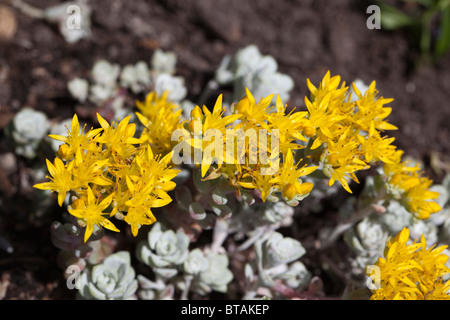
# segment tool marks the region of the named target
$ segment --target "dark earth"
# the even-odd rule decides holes
[[[0,39],[0,129],[4,128],[21,108],[28,106],[45,112],[50,119],[61,120],[72,116],[78,106],[66,89],[67,81],[77,76],[86,78],[96,60],[103,59],[123,65],[141,60],[149,61],[156,48],[174,51],[178,56],[177,73],[185,78],[190,100],[195,102],[214,73],[224,55],[233,53],[249,44],[256,44],[263,54],[270,54],[278,61],[280,71],[293,77],[295,84],[289,104],[301,108],[307,91],[306,78],[317,84],[328,69],[334,75],[339,74],[348,83],[360,77],[367,84],[376,79],[381,95],[395,99],[391,106],[393,110],[389,120],[400,129],[390,134],[396,138],[396,145],[408,155],[423,161],[428,175],[438,183],[449,172],[450,150],[450,52],[435,63],[418,63],[419,53],[411,44],[410,35],[405,31],[368,30],[366,8],[373,2],[360,0],[293,0],[289,1],[251,0],[148,0],[103,0],[91,1],[92,13],[92,36],[74,44],[67,44],[55,25],[31,18],[14,8],[11,0],[0,0],[0,5],[10,8],[17,25],[13,34]],[[38,162],[45,163],[46,153],[31,161],[15,155],[10,142],[1,129],[0,134],[0,155],[14,154],[13,165],[0,164],[0,233],[14,248],[12,255],[0,249],[0,299],[74,299],[74,292],[66,288],[61,269],[56,264],[57,249],[51,244],[49,227],[52,221],[61,219],[63,210],[55,204],[49,212],[37,214],[38,205],[29,169]],[[328,256],[336,265],[334,277],[324,274],[316,255],[310,254],[302,260],[310,270],[324,280],[326,296],[339,298],[345,286],[346,250],[338,244]],[[314,216],[314,222],[299,211],[296,229],[306,228],[300,240],[305,247],[312,247],[320,226],[333,224],[337,205],[343,201],[338,199],[326,206],[327,212]],[[43,8],[60,2],[53,0],[25,1],[38,8]],[[126,106],[133,109],[133,100]]]

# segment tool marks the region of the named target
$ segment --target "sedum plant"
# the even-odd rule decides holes
[[[81,275],[77,283],[79,296],[80,299],[97,300],[131,300],[136,299],[135,293],[138,287],[138,283],[135,277],[135,272],[130,263],[130,257],[129,252],[121,251],[107,257],[100,263],[96,265],[90,270],[86,269]]]
[[[170,278],[177,274],[176,266],[183,264],[188,256],[189,252],[188,248],[190,243],[189,237],[180,228],[176,233],[172,230],[162,230],[162,225],[158,222],[156,222],[148,234],[148,239],[140,244],[137,249],[137,255],[138,259],[154,269],[153,270],[162,276]]]
[[[233,94],[232,101],[239,101],[244,94],[247,87],[254,95],[258,99],[265,97],[276,92],[281,96],[282,100],[289,100],[289,92],[294,88],[294,81],[289,75],[283,74],[278,71],[278,65],[276,60],[270,55],[263,55],[255,45],[251,45],[239,50],[233,57],[229,56],[225,56],[217,70],[215,78],[218,84],[223,85],[233,84]]]
[[[15,144],[15,153],[30,159],[36,158],[36,153],[42,140],[45,138],[50,128],[50,123],[45,113],[26,107],[18,112],[13,119],[10,131],[11,136]]]
[[[198,256],[191,258],[190,264],[193,265],[193,258],[202,263],[201,267],[203,271],[198,270],[197,276],[194,278],[193,285],[194,289],[193,290],[202,295],[205,295],[214,290],[219,292],[226,293],[227,291],[227,285],[233,280],[233,274],[228,268],[229,260],[226,254],[220,253],[210,252],[205,255],[205,260]]]
[[[356,254],[355,262],[358,267],[364,269],[366,265],[369,265],[375,262],[379,255],[382,254],[388,234],[381,224],[366,217],[353,228],[345,232],[344,237],[345,241]]]
[[[73,258],[86,259],[76,249],[96,242],[96,232],[104,232],[104,238],[114,237],[127,225],[135,238],[146,225],[151,227],[145,239],[136,242],[135,254],[145,273],[138,275],[137,280],[127,252],[110,254],[103,260],[89,261],[84,268],[81,295],[85,298],[189,299],[216,292],[237,296],[232,281],[243,284],[241,295],[245,300],[263,296],[282,299],[318,297],[322,292],[321,280],[313,276],[301,259],[307,251],[297,239],[283,235],[278,229],[292,226],[297,205],[320,212],[320,201],[337,193],[341,186],[351,199],[342,206],[336,226],[322,229],[316,244],[317,250],[326,250],[342,236],[354,254],[353,267],[361,270],[380,256],[386,238],[408,226],[412,236],[425,233],[429,243],[434,241],[432,236],[450,220],[440,214],[448,202],[439,195],[444,192],[425,176],[419,165],[406,159],[403,150],[398,149],[387,132],[398,129],[387,120],[392,109],[386,106],[393,100],[380,96],[374,81],[367,87],[357,82],[348,86],[328,71],[318,85],[306,80],[310,95],[305,98],[305,110],[293,109],[283,102],[291,89],[288,76],[281,75],[273,58],[261,55],[256,47],[247,47],[221,66],[217,74],[221,83],[234,83],[230,104],[224,103],[225,95],[219,94],[213,106],[195,105],[188,113],[181,105],[186,93],[182,80],[173,75],[176,60],[171,54],[155,53],[149,70],[141,63],[124,68],[105,62],[94,67],[91,78],[98,86],[116,93],[125,87],[134,93],[152,90],[142,100],[136,102],[136,114],[110,121],[97,113],[98,128],[81,126],[76,113],[64,134],[53,133],[49,136],[60,143],[55,159],[47,161],[48,181],[35,184],[36,188],[56,192],[58,205],[66,207],[75,224],[57,235],[62,239],[57,244]],[[359,183],[358,174],[363,171],[371,173],[358,197],[353,195],[354,184]],[[430,255],[430,265],[444,260],[437,255]],[[271,81],[284,78],[279,88]],[[91,102],[102,103],[107,100],[86,98]],[[245,270],[235,272],[238,265]]]
[[[283,235],[275,231],[270,237],[261,244],[262,248],[261,256],[262,264],[263,269],[276,267],[279,265],[289,263],[299,258],[305,254],[305,250],[302,246],[299,241],[289,237],[283,237]]]

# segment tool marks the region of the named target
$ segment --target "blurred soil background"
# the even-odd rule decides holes
[[[0,249],[0,299],[72,299],[75,293],[66,288],[61,269],[56,264],[57,249],[51,244],[49,227],[52,221],[60,219],[63,210],[55,204],[50,212],[39,212],[30,171],[37,162],[45,163],[46,153],[31,161],[16,155],[3,130],[19,110],[27,106],[42,111],[50,118],[58,121],[72,117],[77,110],[78,102],[71,97],[66,86],[68,81],[75,77],[87,78],[94,63],[100,58],[123,65],[141,60],[149,62],[154,51],[158,48],[177,53],[177,74],[185,78],[189,99],[195,102],[214,73],[224,55],[231,54],[250,44],[256,44],[262,53],[272,55],[278,62],[280,71],[293,77],[295,84],[289,104],[300,108],[304,106],[303,99],[307,93],[306,78],[317,84],[328,69],[332,75],[339,74],[348,84],[358,78],[368,84],[375,79],[382,96],[396,99],[390,105],[393,109],[389,120],[400,129],[389,134],[396,137],[396,145],[408,155],[424,162],[428,174],[437,182],[445,175],[450,159],[450,53],[445,54],[436,64],[416,64],[419,52],[410,46],[409,35],[403,31],[368,30],[366,8],[373,2],[360,0],[287,0],[281,1],[257,0],[148,0],[91,0],[92,16],[92,36],[73,44],[66,43],[56,26],[24,14],[12,6],[12,0],[0,0],[0,233],[14,248],[13,254]],[[307,222],[298,224],[311,229],[302,241],[314,241],[315,231],[333,212],[334,206],[329,205],[330,214],[324,214],[316,227]],[[43,8],[60,3],[54,0],[24,1],[38,8]],[[319,274],[320,269],[311,256],[307,256],[303,262]],[[338,294],[343,288],[338,285],[325,288],[330,295]],[[134,108],[134,101],[129,101],[127,107]],[[345,256],[336,255],[344,262]]]

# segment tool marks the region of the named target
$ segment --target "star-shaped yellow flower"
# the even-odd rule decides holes
[[[109,213],[103,211],[108,208],[114,198],[111,194],[100,202],[98,202],[90,186],[87,190],[87,199],[79,199],[74,206],[76,209],[68,209],[70,214],[85,221],[86,225],[84,240],[85,242],[88,240],[94,229],[94,225],[101,226],[113,231],[120,232],[114,225],[114,224],[104,217],[104,215],[109,215]]]
[[[39,183],[34,185],[35,188],[43,190],[50,190],[58,192],[58,205],[62,206],[67,192],[71,190],[73,185],[72,173],[73,163],[74,162],[70,162],[66,167],[61,159],[55,157],[53,165],[47,158],[46,160],[47,166],[51,177],[47,176],[45,177],[51,180],[50,182]]]

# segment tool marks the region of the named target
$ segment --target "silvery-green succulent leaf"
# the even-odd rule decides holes
[[[412,223],[411,223],[409,227],[410,233],[410,238],[413,239],[420,239],[422,235],[424,235],[426,240],[427,246],[430,246],[437,243],[439,239],[438,238],[438,228],[435,224],[430,221],[426,220],[417,220]]]
[[[218,205],[214,203],[211,203],[210,206],[212,211],[218,216],[228,219],[230,218],[232,214],[232,210],[229,206],[225,205]]]
[[[147,64],[143,61],[138,61],[135,65],[134,67],[136,74],[138,82],[148,87],[151,83],[150,71]]]
[[[290,287],[297,290],[297,291],[301,291],[306,288],[310,282],[312,278],[312,274],[307,270],[305,265],[302,262],[298,261],[290,265],[287,271],[277,276],[277,278],[285,280],[285,283]]]
[[[280,201],[281,202],[270,203],[264,211],[264,219],[271,223],[281,223],[282,226],[287,226],[291,224],[294,211],[293,207],[290,206]]]
[[[174,265],[181,265],[185,260],[189,252],[188,248],[190,242],[189,238],[181,228],[176,233],[172,230],[162,230],[162,225],[158,222],[153,224],[152,228],[148,234],[148,240],[140,243],[137,248],[137,256],[139,260],[151,267],[164,268]]]
[[[175,73],[175,68],[177,61],[177,57],[175,53],[170,51],[166,52],[162,51],[161,49],[157,49],[153,54],[151,62],[152,70],[157,73],[164,73],[171,74]]]
[[[259,60],[257,65],[256,68],[256,73],[257,71],[259,78],[263,78],[266,76],[270,76],[276,73],[278,68],[278,65],[275,59],[271,56],[264,56]]]
[[[218,68],[215,73],[215,79],[218,83],[223,85],[231,83],[234,79],[235,77],[234,73],[230,70],[231,66],[230,65],[232,61],[231,56],[226,55],[222,60]]]
[[[288,237],[283,237],[282,233],[274,232],[268,239],[264,241],[262,249],[263,251],[263,262],[264,268],[271,268],[283,264],[289,263],[294,261],[298,259],[305,254],[305,250],[299,241],[295,239]]]
[[[92,84],[90,88],[89,100],[94,103],[97,104],[101,103],[112,97],[112,96],[114,92],[115,88],[111,86],[102,84]]]
[[[280,98],[284,101],[288,100],[290,96],[289,92],[293,89],[294,85],[293,79],[288,75],[277,73],[273,73],[275,74],[267,75],[262,78],[252,79],[253,89],[252,94],[254,94],[255,99],[259,99],[268,96],[270,92],[274,92],[280,95]],[[250,86],[250,83],[245,83],[249,86]]]
[[[411,214],[406,210],[402,204],[395,200],[391,200],[387,206],[384,214],[380,216],[379,220],[388,231],[390,235],[394,235],[401,231],[404,227],[410,224]]]
[[[80,238],[81,233],[81,229],[75,225],[69,223],[63,224],[56,221],[52,223],[50,230],[51,232],[51,239],[53,244],[58,248],[64,250],[71,251],[78,247],[81,243]]]
[[[378,221],[367,218],[365,218],[356,226],[355,230],[350,229],[344,234],[344,238],[347,243],[355,252],[359,254],[372,255],[382,254],[385,246],[386,241],[389,235]]]
[[[344,240],[350,248],[352,248],[355,252],[362,253],[365,251],[363,246],[357,236],[355,230],[351,229],[348,229],[344,234]]]
[[[293,89],[294,83],[293,79],[289,76],[278,72],[278,65],[275,59],[269,55],[262,55],[258,48],[253,44],[239,50],[233,58],[227,57],[224,58],[216,72],[215,79],[220,84],[224,84],[233,83],[233,100],[240,100],[245,93],[245,88],[249,88],[256,100],[258,100],[271,94],[279,94],[283,101],[289,99],[289,92]]]
[[[120,77],[120,83],[122,87],[130,88],[133,93],[141,93],[144,89],[149,87],[151,83],[150,72],[147,65],[144,61],[140,61],[134,65],[126,65],[122,70]]]
[[[84,299],[111,300],[121,300],[136,299],[135,293],[138,287],[138,283],[136,279],[134,270],[130,264],[130,258],[129,253],[125,251],[121,251],[111,255],[104,259],[102,263],[95,265],[91,270],[85,269],[81,275],[78,282],[79,288],[79,298]]]
[[[228,201],[226,194],[219,188],[216,188],[212,193],[212,199],[215,204],[220,205],[225,205]]]
[[[76,77],[68,82],[67,87],[71,95],[79,101],[83,103],[85,102],[88,96],[89,92],[89,84],[87,80]]]
[[[140,299],[145,300],[173,300],[174,298],[175,289],[173,284],[169,284],[162,280],[163,279],[157,278],[154,282],[141,275],[137,276],[139,287],[138,295]]]
[[[30,144],[37,143],[45,137],[50,127],[50,125],[47,116],[43,112],[37,111],[29,107],[25,107],[17,113],[13,119],[13,123],[12,136],[14,140],[17,144]]]
[[[201,204],[197,202],[194,202],[189,205],[189,213],[193,219],[198,220],[204,220],[206,217],[206,213],[205,209]]]
[[[100,228],[100,231],[95,232],[91,236],[87,244],[88,244],[91,249],[92,247],[92,251],[86,260],[92,265],[100,263],[104,258],[112,254],[114,250],[115,243],[108,238],[101,238],[104,234],[104,230]],[[100,233],[101,237],[97,237]]]
[[[182,186],[182,187],[176,189],[175,193],[175,197],[177,202],[181,208],[185,210],[189,210],[189,205],[194,202],[193,201],[192,195],[190,191],[186,186]]]
[[[248,45],[248,46],[240,50],[236,53],[237,71],[236,73],[241,76],[248,70],[255,70],[262,56],[257,46],[255,45]]]
[[[244,202],[248,205],[250,206],[255,203],[255,199],[254,198],[249,192],[245,190],[241,190],[241,197]]]
[[[207,255],[208,264],[208,268],[202,272],[200,274],[195,280],[193,284],[195,291],[202,295],[206,295],[206,294],[211,292],[212,290],[225,293],[227,289],[228,284],[232,281],[233,277],[232,272],[228,268],[228,257],[224,254],[212,253]]]
[[[153,250],[158,242],[163,233],[161,223],[157,222],[155,223],[154,223],[151,230],[148,234],[148,242],[150,249],[152,249]]]
[[[112,64],[105,60],[101,59],[95,63],[93,68],[91,74],[92,79],[96,84],[104,86],[106,88],[114,88],[117,84],[117,80],[119,76],[120,72],[120,66],[116,64]]]
[[[272,276],[266,270],[262,269],[260,269],[258,275],[258,280],[261,284],[262,286],[270,288],[274,286],[274,280]]]
[[[162,95],[165,91],[169,91],[168,99],[173,102],[181,102],[186,96],[187,90],[184,84],[184,78],[180,77],[173,76],[169,74],[163,73],[158,76],[155,81],[155,91],[158,95]]]
[[[246,263],[244,269],[245,278],[248,283],[252,283],[254,281],[255,273],[252,266],[248,263]]]
[[[166,279],[174,278],[173,277],[178,274],[178,270],[173,268],[160,268],[154,267],[152,270],[156,275]]]
[[[38,145],[40,145],[34,141],[27,144],[19,145],[16,146],[15,151],[16,154],[24,157],[30,159],[32,159],[36,157],[36,150],[38,149]]]
[[[188,274],[195,275],[196,275],[207,270],[209,266],[208,260],[204,255],[202,251],[198,247],[190,252],[187,258],[184,262],[183,267],[184,272]]]
[[[149,280],[149,279],[142,275],[138,275],[137,278],[139,285],[140,288],[145,289],[160,290],[164,289],[164,288],[166,284],[160,279],[153,281]]]
[[[134,92],[138,93],[140,89],[139,83],[134,66],[129,64],[124,66],[120,74],[120,82],[121,86],[129,88]]]

